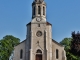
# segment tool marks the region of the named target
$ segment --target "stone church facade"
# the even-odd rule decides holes
[[[18,45],[14,47],[14,53],[13,60],[66,60],[66,56],[65,52],[64,47],[54,40],[52,38],[52,24],[50,24],[50,23],[46,21],[46,2],[45,4],[44,0],[34,0],[32,4],[32,21],[26,25],[27,27],[27,32],[26,39]]]

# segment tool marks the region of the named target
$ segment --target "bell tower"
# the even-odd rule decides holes
[[[34,0],[32,4],[32,21],[28,24],[27,25],[27,47],[26,45],[27,49],[26,48],[27,52],[26,57],[28,57],[27,60],[52,60],[52,32],[51,34],[52,28],[51,27],[52,25],[48,22],[46,20],[46,2],[45,4],[44,0]],[[49,52],[51,53],[48,53]]]
[[[45,4],[44,0],[34,0],[32,4],[32,19],[38,18],[36,19],[40,20],[41,19],[46,21],[46,2]]]

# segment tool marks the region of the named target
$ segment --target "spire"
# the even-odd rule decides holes
[[[44,1],[45,0],[34,0],[32,4],[32,18],[39,17],[46,17],[46,5]]]

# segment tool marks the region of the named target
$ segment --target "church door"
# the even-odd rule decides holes
[[[36,56],[36,60],[42,60],[42,54],[39,55],[38,53]]]

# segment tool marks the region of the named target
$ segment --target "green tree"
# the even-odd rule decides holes
[[[64,48],[66,52],[67,60],[78,60],[79,57],[75,55],[70,52],[71,46],[70,48],[71,44],[72,38],[65,38],[59,43],[61,44],[65,47],[66,48]]]
[[[0,60],[9,60],[9,57],[14,49],[14,46],[18,45],[20,43],[20,39],[15,37],[11,35],[7,35],[3,37],[4,38],[0,40]]]

